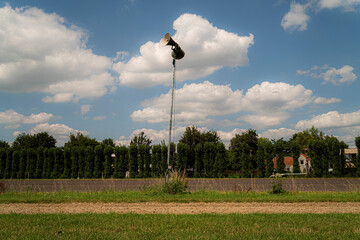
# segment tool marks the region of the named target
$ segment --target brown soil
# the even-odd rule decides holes
[[[53,203],[49,204],[44,203],[30,204],[23,203],[11,204],[0,204],[0,214],[20,213],[23,214],[48,213],[128,213],[151,214],[190,214],[213,213],[219,214],[236,213],[244,214],[253,213],[353,213],[360,214],[360,203],[356,202],[320,202],[298,203],[256,203],[252,202],[248,203],[169,203],[148,202],[144,203],[63,203],[57,204]]]

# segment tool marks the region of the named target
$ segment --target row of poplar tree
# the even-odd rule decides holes
[[[346,166],[344,149],[348,147],[345,143],[332,136],[327,136],[317,129],[313,128],[296,133],[287,142],[283,139],[274,140],[258,137],[255,130],[250,129],[234,136],[230,141],[229,149],[226,149],[216,131],[209,131],[201,132],[195,126],[187,127],[178,144],[172,143],[170,149],[170,164],[172,168],[182,172],[187,170],[188,176],[201,177],[221,177],[231,174],[238,177],[268,177],[276,172],[281,173],[286,172],[284,160],[285,157],[294,157],[293,172],[300,172],[298,158],[301,153],[305,153],[311,160],[311,167],[308,172],[309,176],[321,177],[328,176],[360,175],[360,164],[357,158],[353,159],[351,164]],[[151,146],[151,140],[142,132],[132,139],[129,146],[115,146],[112,139],[104,139],[102,143],[81,134],[71,135],[68,142],[62,147],[55,147],[56,140],[46,133],[39,133],[34,135],[26,134],[19,135],[11,145],[0,140],[0,178],[89,178],[122,178],[126,177],[135,178],[160,177],[164,176],[167,166],[168,147],[164,143]],[[360,137],[355,138],[356,147],[360,148]],[[274,160],[277,164],[274,170]]]
[[[0,148],[0,178],[11,179],[21,179],[28,178],[33,179],[80,178],[122,178],[126,177],[135,178],[163,177],[167,166],[167,162],[168,146],[159,144],[151,146],[143,144],[142,145],[132,144],[128,147],[122,146],[98,145],[94,148],[90,146],[84,147],[58,147],[50,148],[38,147],[37,149],[29,148],[18,150],[11,148]],[[224,169],[226,157],[226,150],[223,143],[205,143],[200,152],[197,148],[195,166],[196,176],[201,177],[222,177],[222,173]],[[175,144],[171,144],[170,161],[171,168],[181,172],[186,170],[188,162],[189,146],[183,143],[177,143],[177,153],[175,153]]]

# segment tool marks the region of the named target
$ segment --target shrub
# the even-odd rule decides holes
[[[143,190],[148,193],[156,195],[159,194],[173,194],[171,195],[189,193],[187,190],[188,186],[188,181],[185,180],[185,171],[181,174],[176,171],[172,171],[174,172],[170,172],[168,182],[166,185],[165,181],[161,181],[164,182],[162,184],[149,187],[145,187]]]
[[[276,174],[272,181],[272,191],[271,189],[270,193],[275,194],[279,194],[286,193],[286,192],[282,187],[282,176],[280,174]]]

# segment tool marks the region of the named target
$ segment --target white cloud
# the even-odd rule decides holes
[[[32,134],[36,134],[42,132],[47,132],[57,140],[57,145],[59,146],[63,146],[65,142],[67,142],[69,139],[70,134],[74,134],[75,135],[79,132],[83,134],[84,135],[89,135],[89,132],[85,131],[79,131],[67,126],[63,124],[56,124],[42,123],[44,124],[39,124],[29,130],[27,133]],[[15,131],[13,134],[14,138],[15,137],[21,133],[23,133],[19,131]]]
[[[299,132],[293,129],[283,128],[279,128],[281,129],[270,129],[265,131],[260,134],[260,137],[268,138],[269,139],[273,139],[277,140],[281,138],[288,139],[290,139],[293,135],[294,134]]]
[[[337,8],[341,7],[346,11],[353,11],[356,5],[360,4],[360,0],[320,0],[318,4],[318,6],[322,9],[326,8],[329,9]]]
[[[312,77],[313,78],[320,78],[324,80],[323,83],[331,83],[334,85],[338,85],[343,84],[345,83],[350,84],[355,81],[357,77],[353,72],[354,68],[352,66],[346,65],[345,65],[341,68],[337,69],[333,67],[327,66],[329,65],[325,65],[322,67],[315,66],[308,70],[297,70],[297,74],[302,75],[307,75]]]
[[[132,132],[129,137],[122,136],[117,140],[115,142],[116,145],[123,145],[128,146],[133,138],[135,136],[142,132],[144,132],[146,136],[150,138],[152,140],[152,144],[158,144],[162,141],[164,140],[166,144],[167,142],[168,144],[169,133],[168,129],[157,130],[151,129],[141,128],[143,129],[137,129]],[[187,127],[175,127],[173,130],[172,137],[172,141],[177,142],[178,142],[180,138],[185,131]],[[205,131],[208,129],[204,128],[198,128],[199,131]]]
[[[31,124],[46,123],[56,118],[53,114],[44,112],[36,114],[32,114],[28,116],[26,116],[17,112],[13,110],[8,110],[4,112],[0,112],[0,124],[5,124],[6,126],[5,127],[9,129],[14,129],[20,127],[21,124]]]
[[[44,102],[62,102],[77,101],[82,98],[87,98],[100,97],[108,92],[108,88],[112,88],[114,84],[113,78],[108,72],[112,66],[112,62],[109,58],[93,54],[91,50],[86,47],[87,36],[85,31],[74,26],[68,26],[67,22],[61,17],[56,14],[48,14],[37,8],[18,8],[14,9],[7,5],[0,9],[0,87],[1,91],[12,92],[42,92],[51,94],[43,99]]]
[[[305,129],[310,128],[313,126],[317,128],[341,128],[355,126],[360,126],[360,110],[355,112],[347,113],[342,114],[336,111],[331,111],[327,113],[315,116],[312,119],[308,120],[302,120],[297,123],[296,126],[297,129]]]
[[[304,88],[302,85],[293,85],[282,82],[272,83],[266,81],[249,88],[244,96],[241,90],[232,90],[229,85],[216,85],[207,81],[202,83],[185,84],[184,87],[176,91],[175,96],[176,123],[186,125],[192,124],[207,126],[216,123],[215,116],[222,116],[234,114],[242,114],[231,124],[230,120],[218,122],[221,125],[241,125],[240,121],[244,121],[259,129],[276,126],[284,122],[291,116],[291,112],[315,101],[312,91]],[[155,98],[142,102],[142,109],[134,111],[131,115],[132,120],[137,122],[160,123],[169,121],[170,101],[170,92]],[[324,103],[337,102],[338,99],[317,98],[315,103]]]
[[[89,105],[88,104],[84,105],[81,105],[81,115],[84,115],[89,112],[92,106],[93,105]]]
[[[306,0],[303,4],[292,1],[290,5],[290,12],[286,13],[281,22],[282,29],[291,31],[295,30],[302,31],[307,30],[307,26],[311,18],[309,15],[310,12],[318,12],[324,9],[329,9],[342,8],[346,12],[350,11],[354,11],[359,4],[360,4],[360,0]]]
[[[248,65],[249,61],[247,55],[248,49],[254,42],[254,37],[251,33],[249,36],[240,36],[215,27],[206,19],[194,14],[184,14],[175,20],[173,26],[176,31],[173,37],[181,46],[185,53],[185,57],[177,62],[176,78],[179,82],[187,80],[191,80],[206,76],[226,66],[234,67]],[[149,87],[161,84],[165,85],[169,85],[172,79],[171,52],[170,47],[162,47],[159,42],[154,43],[149,41],[140,47],[140,52],[139,56],[133,57],[127,62],[120,61],[114,65],[113,69],[120,74],[119,80],[121,84],[140,88]]]
[[[307,25],[311,18],[310,17],[306,12],[307,8],[311,6],[308,4],[304,4],[304,5],[294,2],[292,2],[290,6],[290,12],[286,13],[281,22],[281,26],[282,26],[284,30],[294,31],[295,30],[302,31],[307,30]]]
[[[101,121],[106,119],[106,116],[96,116],[92,119],[95,121]]]
[[[329,104],[341,102],[341,99],[337,98],[329,98],[319,97],[315,99],[314,102],[316,104]]]
[[[221,116],[236,113],[242,109],[242,92],[238,90],[233,91],[229,85],[215,85],[207,81],[197,84],[193,83],[184,85],[183,88],[176,90],[175,96],[176,102],[175,104],[176,112],[175,118],[177,123],[186,125],[190,124],[194,124],[198,125],[200,123],[204,124],[212,122],[209,118],[211,116]],[[164,94],[157,98],[147,100],[142,103],[143,109],[135,111],[131,114],[132,121],[145,121],[150,123],[165,122],[169,121],[171,95],[169,90],[168,94]]]

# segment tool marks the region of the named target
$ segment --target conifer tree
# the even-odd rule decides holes
[[[54,165],[52,170],[52,174],[51,178],[55,179],[59,178],[61,174],[63,171],[63,152],[61,148],[57,147],[55,148],[54,149]]]
[[[0,179],[3,179],[4,178],[4,174],[6,166],[6,148],[0,148]]]
[[[138,164],[139,172],[137,177],[141,178],[144,177],[144,173],[145,157],[145,145],[141,144],[138,147]]]
[[[43,167],[44,161],[44,147],[41,146],[37,148],[37,153],[36,151],[37,157],[36,165],[35,178],[40,179],[42,178]]]
[[[34,176],[36,169],[36,165],[37,157],[36,150],[32,148],[29,148],[28,150],[26,170],[27,177],[31,179],[35,177]]]
[[[101,145],[97,145],[94,150],[95,152],[94,172],[93,174],[94,178],[100,178],[102,177],[103,165],[103,157],[104,159],[103,149]]]
[[[220,142],[216,144],[216,159],[215,164],[213,168],[214,177],[223,177],[223,170],[225,169],[226,155],[226,150],[225,145],[221,142]]]
[[[78,178],[83,179],[85,174],[85,146],[82,146],[78,148],[79,153],[78,162]]]
[[[195,152],[195,164],[194,169],[195,167],[194,177],[196,177],[198,178],[202,176],[203,168],[203,147],[201,143],[198,143],[195,148],[194,150]]]
[[[87,146],[85,151],[85,170],[84,177],[87,178],[91,178],[93,177],[94,167],[94,162],[95,158],[94,153],[95,155],[93,148],[91,146]]]
[[[106,178],[110,178],[112,175],[112,166],[113,164],[112,159],[112,155],[114,151],[113,147],[109,145],[107,145],[104,150],[105,161],[104,164],[104,177]]]
[[[12,170],[11,177],[12,179],[16,179],[17,177],[19,165],[20,157],[20,152],[19,150],[15,150],[13,153],[12,158]]]
[[[119,161],[120,172],[119,177],[121,178],[125,178],[127,170],[128,172],[129,170],[129,149],[125,146],[120,146],[119,151],[120,158]]]
[[[25,149],[21,149],[20,154],[19,165],[19,169],[17,178],[20,179],[24,179],[25,177],[26,168],[27,158],[27,151],[29,150]]]
[[[186,169],[188,158],[189,150],[190,150],[188,145],[184,143],[180,142],[177,145],[177,165],[176,167],[178,172],[182,173],[186,171]]]
[[[136,178],[138,175],[138,148],[136,144],[131,144],[129,148],[129,153],[130,159],[129,157],[130,167],[130,178]]]
[[[63,153],[64,162],[63,173],[61,176],[61,178],[65,179],[70,178],[71,174],[71,152],[70,148],[66,147],[65,146]]]
[[[13,148],[7,148],[6,153],[6,162],[4,174],[4,178],[6,179],[10,179],[11,175],[12,167],[12,160],[13,150],[14,152]]]
[[[151,176],[151,171],[150,166],[151,162],[150,147],[149,145],[145,145],[145,147],[144,152],[145,150],[144,159],[144,177],[147,178]]]
[[[79,147],[72,147],[71,150],[71,178],[74,179],[78,178],[79,166]]]
[[[296,140],[291,142],[291,146],[293,161],[293,173],[300,173],[300,169],[299,160],[298,160],[300,156],[300,145]]]

